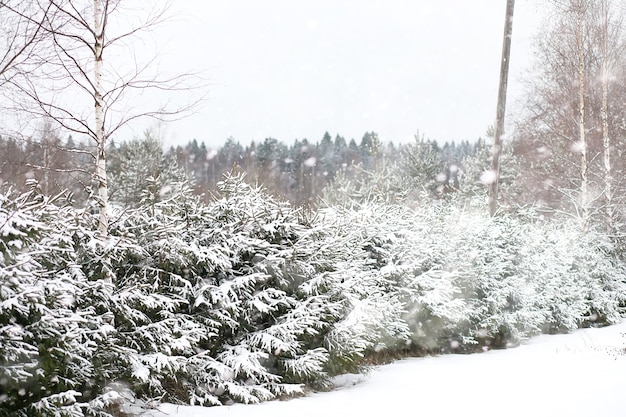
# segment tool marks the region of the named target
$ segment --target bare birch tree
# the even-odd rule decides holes
[[[524,177],[528,179],[527,195],[543,200],[546,211],[562,211],[577,215],[585,229],[607,215],[607,207],[611,206],[615,212],[619,198],[620,177],[618,173],[624,166],[624,160],[618,156],[626,132],[624,104],[626,97],[626,87],[623,83],[623,75],[626,70],[626,43],[622,33],[621,22],[624,11],[610,1],[568,0],[550,0],[546,4],[554,6],[537,39],[536,66],[529,74],[529,92],[524,115],[517,124],[515,143],[517,155],[524,155],[525,167]]]
[[[33,0],[31,7],[50,11],[51,18],[36,20],[9,1],[0,3],[13,14],[15,20],[35,27],[50,40],[48,46],[53,58],[38,62],[38,67],[30,72],[19,71],[8,81],[17,93],[16,108],[34,117],[53,121],[62,130],[90,139],[93,145],[90,151],[94,162],[93,176],[96,189],[95,195],[98,209],[98,230],[102,237],[108,236],[108,185],[106,167],[106,150],[111,137],[123,127],[136,120],[145,117],[164,120],[181,117],[198,103],[198,98],[186,99],[177,105],[166,105],[148,109],[130,104],[133,92],[145,93],[149,91],[186,92],[197,91],[199,77],[189,73],[167,77],[158,75],[153,67],[154,58],[142,64],[132,42],[166,21],[167,8],[149,8],[147,13],[122,7],[129,3],[123,0]]]
[[[606,173],[605,180],[605,195],[609,217],[609,223],[611,220],[612,187],[611,154],[610,149],[611,145],[609,132],[608,111],[608,91],[609,87],[608,82],[609,53],[608,46],[609,41],[608,28],[609,17],[608,14],[608,5],[606,0],[601,0],[601,8],[600,12],[602,24],[601,45],[602,54],[601,63],[602,102],[601,107],[602,131],[604,152],[603,153],[603,160]]]
[[[595,39],[599,47],[601,95],[601,109],[600,113],[602,137],[604,176],[604,190],[607,226],[612,229],[615,218],[614,189],[614,165],[612,151],[615,142],[612,138],[612,130],[610,120],[610,115],[613,109],[610,109],[610,94],[615,87],[611,80],[611,75],[616,69],[625,55],[625,47],[622,43],[623,11],[619,12],[610,0],[600,0],[598,7],[594,10],[593,19],[597,29]]]
[[[587,143],[585,123],[585,79],[586,75],[585,52],[585,31],[587,0],[576,0],[572,5],[572,10],[576,17],[576,34],[577,56],[578,80],[578,123],[579,141],[577,149],[579,150],[581,159],[580,166],[580,201],[582,230],[587,230],[589,223],[589,208],[588,181],[589,167],[587,157]]]

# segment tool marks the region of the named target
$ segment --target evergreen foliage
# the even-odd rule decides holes
[[[478,207],[482,206],[487,199],[488,189],[488,184],[495,179],[491,170],[491,146],[481,139],[477,142],[473,153],[464,155],[461,161],[457,184],[458,194],[455,198],[464,200],[467,204]],[[501,165],[499,183],[499,197],[501,209],[509,211],[514,210],[520,202],[525,200],[522,179],[520,172],[518,158],[514,155],[511,146],[505,146],[501,156]]]
[[[148,192],[152,199],[159,199],[164,195],[172,191],[171,184],[176,184],[186,180],[186,175],[175,163],[165,156],[161,142],[149,131],[145,131],[144,138],[122,143],[117,147],[109,148],[109,162],[108,170],[110,186],[110,202],[125,208],[137,207]]]
[[[88,274],[81,262],[75,239],[82,228],[76,212],[64,205],[55,206],[53,199],[41,195],[34,187],[30,192],[20,195],[8,192],[1,197],[0,218],[3,256],[0,268],[0,382],[1,388],[0,415],[23,416],[77,416],[88,410],[95,415],[108,415],[104,410],[119,398],[113,393],[105,392],[104,385],[110,374],[106,358],[115,354],[115,344],[109,339],[115,330],[100,314],[98,300],[112,289]]]
[[[515,345],[539,332],[558,332],[620,321],[626,301],[626,271],[616,241],[593,229],[582,235],[575,220],[546,220],[531,211],[488,216],[461,207],[454,199],[432,200],[432,204],[409,205],[389,197],[402,179],[390,170],[364,174],[356,185],[339,175],[325,205],[313,213],[271,196],[265,189],[247,184],[243,174],[229,174],[218,185],[219,192],[208,204],[192,194],[191,185],[183,179],[167,184],[168,193],[145,192],[136,207],[114,214],[107,240],[98,235],[95,215],[68,206],[62,197],[46,197],[35,187],[23,194],[4,192],[0,201],[1,248],[0,269],[0,415],[107,416],[145,407],[154,400],[207,405],[256,402],[303,393],[307,387],[328,388],[328,377],[339,373],[359,371],[371,357],[444,352],[466,352]],[[147,191],[163,188],[160,178],[147,179]]]

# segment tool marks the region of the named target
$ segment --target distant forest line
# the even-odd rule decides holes
[[[414,156],[416,143],[425,145],[437,156],[432,172],[431,180],[440,185],[439,190],[433,189],[434,194],[451,191],[458,182],[457,176],[463,160],[476,155],[477,149],[484,146],[484,141],[439,144],[416,135],[416,142],[407,144],[382,143],[375,132],[366,132],[360,141],[346,139],[339,135],[333,137],[327,132],[320,141],[296,140],[290,144],[271,138],[244,146],[231,137],[218,149],[208,148],[204,142],[194,139],[185,144],[162,149],[159,140],[147,131],[143,138],[111,144],[108,149],[110,182],[112,200],[127,205],[139,202],[141,189],[122,197],[117,179],[135,174],[134,185],[141,183],[140,177],[164,175],[167,166],[176,165],[191,182],[194,194],[207,196],[216,191],[216,183],[233,170],[246,173],[248,180],[262,185],[272,194],[299,206],[314,206],[327,186],[338,176],[353,180],[359,173],[386,170],[413,171],[416,167],[408,167],[409,159]],[[67,189],[72,191],[75,202],[84,202],[88,199],[91,188],[90,174],[87,167],[92,163],[90,154],[75,152],[79,149],[89,150],[88,146],[75,142],[71,137],[64,141],[52,134],[38,140],[18,141],[11,138],[0,137],[0,180],[19,189],[24,188],[30,179],[37,180],[45,194],[54,193]]]

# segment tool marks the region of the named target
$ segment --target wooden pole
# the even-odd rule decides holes
[[[508,78],[510,55],[512,30],[514,6],[515,0],[507,0],[504,31],[502,54],[498,99],[496,121],[492,151],[492,164],[491,169],[495,175],[493,182],[489,186],[489,211],[491,216],[495,215],[497,208],[498,191],[500,172],[500,158],[502,150],[502,135],[504,131],[504,124],[506,104],[506,97]]]

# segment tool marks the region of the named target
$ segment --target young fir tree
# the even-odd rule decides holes
[[[30,192],[17,196],[11,193],[3,194],[0,198],[1,249],[3,255],[0,267],[0,383],[2,387],[0,414],[16,416],[49,415],[70,416],[95,415],[109,415],[104,411],[119,399],[115,392],[107,392],[105,385],[113,376],[103,358],[112,354],[105,350],[112,347],[108,342],[114,329],[99,312],[93,296],[109,293],[102,281],[94,281],[81,265],[75,239],[83,227],[75,211],[52,198],[43,196],[34,187]]]

